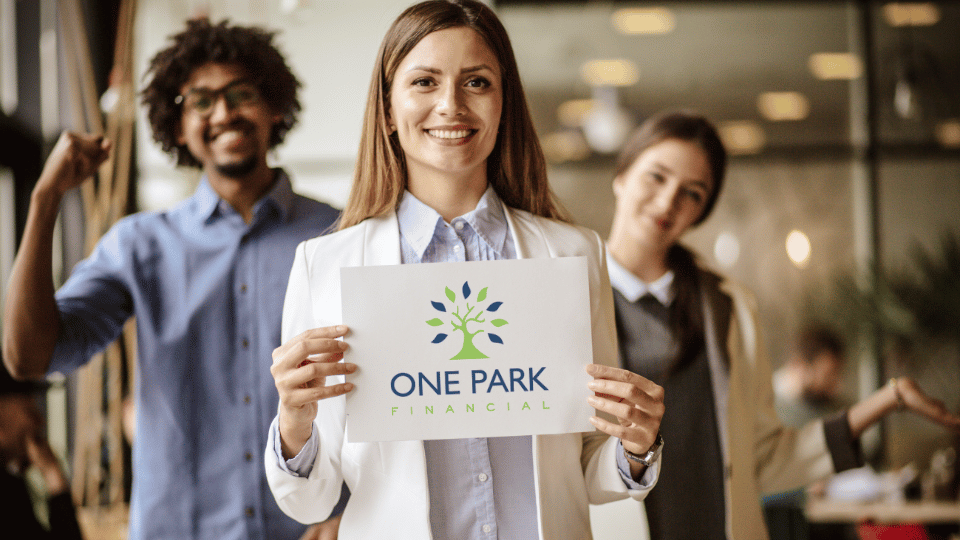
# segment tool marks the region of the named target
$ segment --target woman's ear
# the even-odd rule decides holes
[[[612,183],[612,190],[615,196],[615,198],[619,198],[621,192],[623,188],[623,184],[624,180],[622,173],[621,175],[617,175],[614,179]]]

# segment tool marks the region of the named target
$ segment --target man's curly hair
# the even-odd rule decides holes
[[[154,56],[144,77],[151,79],[141,93],[141,99],[146,108],[154,139],[165,152],[176,158],[177,165],[201,168],[201,164],[189,151],[185,145],[178,144],[177,135],[181,121],[181,107],[175,100],[195,69],[209,63],[239,65],[258,87],[263,99],[272,111],[282,114],[282,119],[272,127],[269,144],[271,149],[281,143],[289,130],[296,124],[301,107],[297,94],[301,84],[287,65],[283,56],[272,42],[274,34],[258,27],[231,26],[227,20],[214,25],[206,17],[188,21],[186,30],[171,37],[173,44]]]

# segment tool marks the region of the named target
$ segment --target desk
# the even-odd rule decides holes
[[[805,507],[805,514],[808,521],[816,523],[858,523],[869,520],[879,523],[908,523],[943,524],[960,523],[960,501],[923,501],[885,502],[853,502],[824,499],[809,499]]]

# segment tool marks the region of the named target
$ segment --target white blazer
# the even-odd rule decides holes
[[[281,509],[299,522],[312,523],[325,519],[338,501],[343,481],[351,489],[351,498],[341,519],[340,538],[431,539],[429,498],[423,442],[346,443],[344,396],[320,401],[316,422],[320,447],[309,477],[296,477],[280,469],[275,450],[269,444],[264,458],[268,483]],[[539,536],[542,540],[590,539],[589,505],[627,498],[642,500],[654,485],[660,468],[658,463],[643,477],[650,485],[638,490],[628,490],[621,479],[616,462],[617,440],[598,432],[534,436],[532,446],[538,510]],[[283,343],[310,328],[333,325],[341,323],[340,267],[401,264],[400,237],[395,212],[338,232],[301,243],[297,249],[284,304],[282,328]],[[519,258],[587,256],[588,264],[594,362],[617,367],[618,359],[612,296],[607,273],[603,244],[596,232],[504,207]]]

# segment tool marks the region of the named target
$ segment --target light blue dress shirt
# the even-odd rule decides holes
[[[277,169],[278,181],[268,194],[255,205],[250,225],[203,180],[193,196],[168,211],[136,214],[119,221],[101,240],[90,257],[80,263],[56,296],[61,315],[59,336],[50,371],[71,372],[116,338],[131,315],[137,318],[138,351],[136,440],[133,449],[133,481],[130,539],[297,539],[305,528],[280,512],[268,486],[259,456],[279,399],[269,370],[272,350],[280,344],[280,326],[284,293],[297,244],[325,232],[338,216],[334,208],[295,194],[285,173]]]

